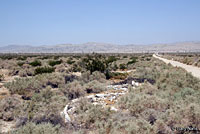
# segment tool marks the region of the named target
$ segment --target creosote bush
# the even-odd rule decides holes
[[[34,67],[39,66],[41,66],[42,65],[40,61],[38,60],[36,60],[30,63],[29,64]]]
[[[51,67],[39,67],[35,69],[35,74],[37,75],[38,74],[47,73],[51,73],[55,71],[55,68]]]
[[[47,63],[51,66],[53,66],[58,65],[62,63],[62,60],[51,60]]]

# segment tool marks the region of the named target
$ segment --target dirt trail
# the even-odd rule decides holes
[[[159,56],[155,54],[152,56],[158,59],[163,61],[168,64],[169,63],[176,67],[180,67],[183,68],[187,71],[191,73],[192,73],[192,75],[198,78],[200,78],[200,68],[190,65],[187,65],[176,61],[170,60],[163,58],[159,57]]]

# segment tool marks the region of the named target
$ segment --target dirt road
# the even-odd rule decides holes
[[[192,73],[192,75],[198,78],[200,78],[200,68],[190,65],[187,65],[176,61],[170,60],[163,58],[159,57],[159,56],[155,54],[152,56],[158,59],[163,61],[168,64],[168,63],[172,64],[172,66],[184,68],[185,70]]]

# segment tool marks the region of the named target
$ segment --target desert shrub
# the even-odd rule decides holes
[[[58,88],[60,84],[61,85],[65,83],[65,81],[64,76],[60,75],[52,74],[41,74],[43,75],[38,75],[32,78],[18,78],[11,82],[6,83],[5,86],[6,87],[8,88],[11,94],[16,94],[28,96],[33,96],[31,95],[35,92],[38,92],[44,88],[48,86],[51,86],[53,88]]]
[[[62,60],[51,60],[47,63],[51,66],[53,66],[58,65],[62,63]]]
[[[113,64],[115,65],[111,68],[115,71],[120,68],[118,66],[117,64]]]
[[[66,75],[65,78],[65,84],[72,82],[73,82],[73,81],[78,79],[77,76],[73,75]]]
[[[4,75],[2,74],[0,74],[0,81],[3,81],[4,79]]]
[[[47,56],[42,56],[38,58],[44,60],[45,59],[49,59],[53,57],[49,55]]]
[[[5,87],[8,88],[11,94],[27,95],[28,95],[34,91],[38,91],[42,88],[40,82],[37,80],[29,78],[16,78],[15,81],[10,82],[5,84]]]
[[[141,118],[138,119],[134,117],[127,114],[119,113],[114,113],[109,117],[108,121],[99,121],[96,126],[97,126],[98,130],[99,133],[102,134],[106,133],[113,134],[119,133],[136,134],[145,134],[143,133],[153,134],[153,127],[145,120]]]
[[[21,110],[22,105],[22,102],[18,97],[14,96],[10,96],[12,97],[7,97],[2,99],[0,102],[0,119],[3,119],[5,121],[10,121],[14,120],[19,113],[22,109]]]
[[[21,67],[22,66],[24,65],[24,62],[18,62],[17,65]]]
[[[25,125],[21,127],[16,130],[11,132],[11,134],[59,134],[61,133],[60,128],[60,126],[53,126],[52,124],[48,123],[37,124],[30,122]]]
[[[9,74],[10,76],[14,76],[19,74],[19,70],[22,70],[18,67],[12,67],[10,71],[9,69]]]
[[[115,56],[109,56],[106,61],[107,64],[111,63],[118,60]]]
[[[81,67],[76,64],[73,64],[72,68],[71,66],[71,71],[74,72],[81,72],[82,68],[81,70]]]
[[[126,64],[128,65],[133,64],[137,62],[137,57],[132,57],[131,60]]]
[[[39,67],[35,69],[35,74],[37,75],[38,74],[47,73],[51,73],[55,71],[55,68],[51,67]]]
[[[15,58],[15,56],[14,55],[6,54],[5,55],[1,55],[0,58],[4,60],[10,60]]]
[[[27,69],[19,70],[19,76],[22,77],[33,76],[34,74],[34,69],[30,68]]]
[[[71,100],[79,97],[84,95],[85,93],[85,89],[81,83],[76,80],[66,85],[63,85],[63,87],[61,87],[61,91]]]
[[[119,67],[120,69],[125,70],[127,68],[125,64],[120,64]]]
[[[97,71],[104,72],[106,68],[105,63],[104,65],[104,61],[103,63],[99,58],[97,58],[89,60],[86,64],[86,69],[90,71],[90,73]]]
[[[124,73],[114,72],[110,72],[109,76],[110,74],[110,78],[119,79],[126,79],[128,75],[128,73]]]
[[[71,58],[70,57],[67,61],[67,63],[71,65],[72,64],[76,62]]]
[[[30,65],[34,67],[39,66],[41,66],[41,62],[39,60],[35,60],[35,61],[29,63]]]
[[[56,67],[55,71],[57,72],[61,72],[62,73],[66,71],[66,67],[62,64],[61,64],[57,66]]]
[[[109,117],[111,113],[110,109],[105,109],[101,107],[103,106],[98,105],[94,105],[90,103],[86,100],[81,100],[78,108],[77,109],[77,121],[79,122],[83,122],[84,126],[87,128],[89,128],[95,126],[95,124],[99,121],[106,121]]]
[[[16,60],[23,60],[23,61],[27,59],[27,56],[20,56],[16,58],[18,59]]]
[[[90,82],[85,85],[86,92],[89,93],[98,93],[106,90],[106,88],[105,84],[101,83],[96,80],[94,80]]]
[[[167,108],[167,104],[164,102],[166,101],[156,96],[153,96],[145,94],[140,94],[134,95],[136,94],[132,93],[130,94],[129,94],[121,98],[119,103],[121,107],[122,108],[126,108],[130,110],[128,111],[130,111],[132,115],[137,116],[145,110],[148,109],[153,109],[159,111],[165,110]]]
[[[30,101],[29,101],[27,106],[26,107],[26,114],[25,116],[28,120],[37,124],[44,123],[50,123],[54,125],[57,125],[64,126],[64,121],[60,114],[60,112],[68,101],[64,96],[60,95],[58,95],[54,92],[52,92],[50,88],[45,88],[39,93],[35,93]]]
[[[61,85],[65,84],[65,80],[64,75],[55,73],[50,73],[52,74],[46,74],[38,75],[34,78],[39,81],[40,81],[40,82],[43,86],[44,87],[50,86],[52,88],[57,88]]]
[[[106,76],[104,75],[105,74],[98,71],[94,71],[96,72],[93,72],[91,75],[90,72],[85,72],[82,74],[80,79],[86,83],[90,82],[91,81],[96,80],[102,83],[105,83],[106,81]]]

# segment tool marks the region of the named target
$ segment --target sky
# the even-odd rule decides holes
[[[189,41],[200,41],[200,0],[0,0],[0,46],[15,44],[22,45],[51,45],[68,43],[77,44],[89,42],[100,42],[118,44],[143,44],[166,43]]]

